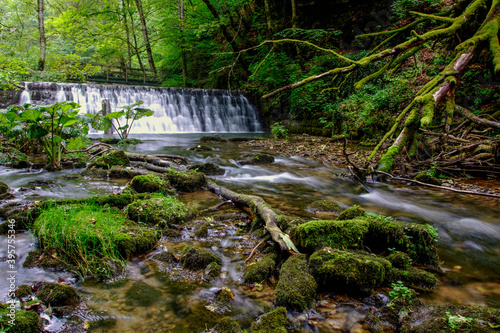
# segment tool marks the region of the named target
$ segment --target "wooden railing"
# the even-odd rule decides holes
[[[109,83],[113,83],[143,85],[149,85],[156,86],[161,83],[162,74],[161,70],[157,72],[156,78],[152,71],[148,69],[132,68],[127,66],[93,63],[78,63],[78,65],[90,65],[101,68],[97,74],[87,76],[86,78],[88,81]]]

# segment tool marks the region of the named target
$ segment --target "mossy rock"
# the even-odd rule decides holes
[[[37,291],[36,295],[46,306],[51,305],[52,307],[69,306],[75,306],[80,302],[80,297],[76,291],[73,287],[55,283],[44,283],[42,288]]]
[[[216,312],[209,311],[206,306],[208,304],[204,302],[198,302],[189,309],[189,313],[184,319],[183,317],[183,321],[188,327],[187,332],[203,332],[209,327],[214,327],[224,315]]]
[[[126,299],[125,303],[130,306],[139,306],[146,307],[150,306],[156,302],[161,296],[162,292],[158,288],[153,287],[146,283],[141,281],[137,281],[128,289],[125,295]]]
[[[0,147],[0,164],[5,164],[10,166],[14,168],[25,168],[29,166],[29,162],[27,160],[27,155],[12,147]]]
[[[109,170],[107,169],[92,167],[88,167],[81,172],[81,175],[89,179],[100,179],[107,180],[109,176]]]
[[[28,268],[40,267],[46,270],[53,271],[61,271],[65,269],[69,269],[70,265],[62,261],[57,255],[53,249],[48,248],[46,249],[39,249],[29,252],[28,255],[23,263],[23,267]]]
[[[340,213],[342,209],[341,209],[340,205],[336,202],[331,200],[319,200],[312,203],[312,204],[307,207],[307,210],[314,213],[319,212],[323,212]]]
[[[119,232],[114,235],[114,245],[115,243],[119,252],[123,257],[123,258],[130,259],[131,256],[136,255],[144,254],[148,252],[153,249],[159,237],[159,233],[158,233],[153,230],[145,228],[135,227],[126,227]]]
[[[132,179],[136,176],[140,174],[142,174],[138,171],[135,171],[130,168],[126,167],[118,166],[112,166],[108,173],[108,177],[111,179]]]
[[[131,220],[145,223],[162,228],[166,228],[173,224],[181,224],[183,223],[192,217],[192,210],[185,205],[175,197],[172,196],[168,197],[157,197],[145,200],[138,200],[128,205],[125,210],[126,214]]]
[[[166,173],[162,175],[169,181],[171,185],[179,191],[184,192],[194,192],[199,190],[206,185],[206,178],[204,174],[193,170],[185,171],[178,171],[171,169]]]
[[[395,252],[386,257],[386,259],[390,261],[393,267],[402,269],[406,269],[411,266],[412,261],[409,255],[405,253],[401,252]]]
[[[274,162],[274,157],[271,155],[263,153],[260,153],[256,154],[245,154],[241,156],[241,159],[237,161],[240,165],[254,165],[269,164]]]
[[[43,326],[41,320],[39,316],[36,312],[23,310],[17,311],[11,315],[12,317],[9,316],[9,308],[3,307],[0,311],[0,328],[6,329],[5,332],[12,333],[39,333],[43,331]],[[13,320],[13,325],[9,325],[11,320]]]
[[[314,253],[309,260],[309,265],[311,266],[313,275],[320,286],[327,290],[346,291],[350,293],[356,293],[382,286],[385,280],[386,275],[386,271],[392,269],[390,262],[384,259],[369,255],[350,252],[329,248],[325,248]]]
[[[225,317],[221,319],[220,319],[217,324],[214,328],[217,333],[241,333],[241,329],[237,321],[234,319],[230,317]]]
[[[113,166],[130,166],[130,161],[126,154],[123,150],[114,150],[101,156],[96,159],[89,164],[88,168],[100,168],[109,169]]]
[[[205,223],[195,227],[195,229],[194,233],[196,237],[201,238],[206,238],[208,235],[208,231],[210,227],[211,226],[207,223]]]
[[[414,177],[414,179],[420,182],[433,185],[441,185],[441,182],[435,177],[433,177],[426,172],[422,172],[420,173]]]
[[[413,267],[409,267],[411,268],[403,269],[393,268],[387,272],[386,277],[386,281],[395,283],[400,280],[404,285],[420,291],[425,291],[425,292],[433,290],[437,288],[438,282],[437,278],[432,274],[423,270]]]
[[[134,190],[139,193],[152,192],[158,192],[162,193],[166,195],[175,193],[175,189],[171,186],[169,181],[164,178],[154,174],[149,174],[147,175],[139,175],[134,177],[131,182],[130,187]]]
[[[292,228],[290,234],[292,240],[299,249],[311,253],[325,246],[339,249],[344,248],[356,248],[362,246],[365,237],[369,229],[369,222],[365,220],[357,219],[348,221],[337,220],[311,221]]]
[[[354,205],[341,212],[340,215],[336,218],[339,220],[350,220],[355,218],[359,216],[362,216],[365,212],[365,210],[359,206],[358,205]]]
[[[218,166],[212,163],[208,162],[209,163],[197,163],[187,167],[189,168],[187,169],[200,172],[208,176],[223,175],[225,174],[225,170]]]
[[[15,220],[14,229],[17,231],[27,230],[30,229],[40,213],[39,207],[34,203],[22,204],[18,202],[11,202],[13,203],[8,203],[0,207],[0,217],[4,218],[6,221],[0,224],[0,234],[7,234],[10,229],[9,220]]]
[[[216,143],[227,142],[229,141],[225,138],[218,136],[220,135],[215,135],[213,136],[203,136],[200,138],[200,142],[205,143]]]
[[[199,145],[189,148],[188,150],[200,152],[203,151],[210,151],[214,150],[210,147],[206,145]]]
[[[284,306],[288,309],[303,311],[307,310],[312,304],[313,300],[316,295],[317,284],[314,278],[309,272],[309,267],[305,255],[292,255],[284,262],[280,270],[280,277],[275,292],[275,303],[280,306]]]
[[[84,204],[100,206],[105,206],[105,205],[122,209],[133,202],[137,200],[142,200],[149,199],[153,196],[148,193],[135,194],[127,193],[120,193],[116,194],[112,194],[103,196],[98,196],[76,199],[48,200],[41,203],[40,206],[41,209],[46,209],[52,207],[64,205],[79,205]]]
[[[187,245],[183,250],[180,260],[181,265],[186,268],[193,270],[200,269],[205,269],[210,263],[215,262],[220,265],[222,261],[217,255],[210,251],[205,249],[196,249]]]
[[[254,263],[248,265],[245,269],[244,275],[244,279],[245,283],[260,283],[265,280],[269,278],[272,274],[275,268],[276,264],[276,255],[272,253],[267,255],[263,258]]]
[[[0,181],[0,195],[6,194],[10,189],[8,185]]]
[[[158,253],[153,256],[152,259],[169,264],[177,263],[178,261],[178,260],[173,253],[169,252],[160,252],[162,253]]]
[[[289,318],[288,320],[286,308],[282,307],[279,307],[259,317],[256,322],[252,323],[251,328],[251,333],[288,333],[287,327],[291,324]]]
[[[216,262],[214,261],[207,265],[204,272],[204,278],[210,281],[215,279],[220,276],[221,270],[221,266]]]
[[[33,293],[33,289],[28,285],[20,285],[16,291],[15,294],[17,298],[24,298],[32,294]]]

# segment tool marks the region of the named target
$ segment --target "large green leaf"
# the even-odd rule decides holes
[[[30,126],[28,130],[28,134],[29,138],[36,139],[38,139],[47,135],[48,133],[49,135],[49,131],[37,124],[34,124]]]
[[[136,108],[135,111],[136,111],[136,115],[134,119],[136,120],[140,119],[144,117],[152,116],[154,113],[155,112],[149,109],[141,108]]]
[[[108,119],[117,119],[125,115],[125,112],[123,111],[115,111],[117,112],[112,112],[105,115],[104,117]]]

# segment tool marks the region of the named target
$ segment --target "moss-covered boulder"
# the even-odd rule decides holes
[[[4,218],[6,221],[0,224],[0,234],[7,234],[9,229],[10,231],[13,224],[15,230],[18,231],[27,230],[31,228],[34,222],[39,215],[39,209],[38,205],[33,202],[24,203],[16,202],[12,202],[4,205],[0,208],[0,217]],[[14,221],[12,224],[9,220]]]
[[[126,295],[126,304],[130,306],[141,306],[145,307],[150,306],[158,300],[161,297],[162,291],[146,283],[141,281],[137,281],[127,290]]]
[[[91,162],[88,167],[91,168],[100,168],[109,169],[113,166],[130,166],[130,161],[125,152],[121,150],[112,150],[112,151],[99,157]]]
[[[128,259],[132,256],[146,253],[152,249],[153,249],[159,237],[159,233],[158,233],[153,230],[145,228],[130,226],[123,228],[113,235],[114,238],[113,241],[122,257]]]
[[[201,238],[206,238],[208,235],[208,231],[210,227],[211,226],[207,223],[203,223],[205,224],[197,225],[195,228],[194,233],[196,237]]]
[[[206,145],[197,145],[188,149],[188,150],[200,152],[203,151],[209,151],[213,150],[212,148]]]
[[[392,266],[396,268],[405,269],[409,268],[411,265],[412,261],[409,255],[405,253],[401,252],[394,252],[387,256],[386,259],[391,262]]]
[[[276,264],[276,255],[273,253],[267,255],[263,258],[254,263],[252,263],[245,268],[244,279],[245,283],[260,283],[265,280],[269,278],[272,274],[275,268]]]
[[[214,261],[207,265],[206,267],[203,275],[206,280],[213,280],[220,276],[221,271],[221,267],[220,264]]]
[[[43,326],[39,315],[35,312],[23,310],[11,312],[9,308],[5,305],[1,303],[0,310],[0,328],[3,328],[3,332],[16,333],[39,333],[43,331]]]
[[[340,213],[342,210],[340,206],[337,202],[330,200],[319,200],[314,202],[307,207],[307,210],[313,213],[322,212],[336,213]]]
[[[217,324],[214,328],[218,333],[241,333],[241,329],[237,321],[234,319],[230,317],[225,317],[221,319],[220,319]]]
[[[288,333],[287,327],[291,324],[287,316],[286,308],[282,307],[279,307],[259,317],[251,326],[251,333]]]
[[[275,292],[275,303],[280,306],[284,306],[289,309],[301,311],[307,310],[312,304],[313,300],[316,295],[317,284],[314,278],[309,272],[309,267],[305,255],[292,255],[284,262],[280,270],[280,277]]]
[[[269,164],[274,162],[274,157],[271,155],[263,153],[257,153],[253,154],[246,154],[242,155],[240,160],[236,161],[241,165],[254,165]]]
[[[49,247],[45,249],[39,249],[29,252],[28,255],[23,263],[23,267],[27,268],[31,268],[38,267],[50,271],[61,271],[65,269],[71,269],[72,266],[60,259],[55,250]]]
[[[212,163],[208,162],[209,163],[198,163],[188,166],[188,169],[203,173],[204,174],[208,176],[223,175],[225,174],[225,170],[218,166]]]
[[[130,183],[130,187],[134,190],[139,193],[152,192],[158,192],[162,193],[166,195],[175,193],[175,189],[171,186],[169,181],[162,177],[155,174],[149,174],[147,175],[139,175],[134,177]]]
[[[76,291],[73,287],[55,283],[44,283],[42,288],[37,291],[36,296],[47,306],[49,305],[53,307],[68,306],[75,306],[80,302],[80,297]]]
[[[95,180],[100,179],[107,180],[109,177],[109,170],[107,169],[93,167],[89,167],[81,171],[81,175],[86,178]]]
[[[50,200],[45,201],[40,204],[40,209],[47,209],[53,207],[65,205],[83,205],[108,206],[115,207],[121,209],[125,208],[128,205],[137,200],[142,200],[149,199],[153,196],[149,193],[133,194],[124,192],[124,193],[113,194],[102,196],[97,196],[84,198],[74,199]]]
[[[410,267],[405,269],[393,268],[386,272],[386,283],[401,281],[404,285],[420,291],[430,291],[437,288],[438,282],[437,278],[432,274],[421,269]]]
[[[27,160],[27,155],[12,147],[8,147],[2,146],[0,149],[0,164],[5,164],[10,166],[14,168],[25,168],[29,166],[29,162]]]
[[[183,171],[177,171],[173,169],[170,169],[169,172],[165,173],[164,176],[170,183],[173,187],[182,192],[194,192],[199,190],[206,185],[206,178],[204,174],[193,170]]]
[[[33,293],[33,289],[28,285],[20,285],[16,291],[15,294],[17,298],[24,298],[32,294]]]
[[[341,212],[337,219],[340,220],[348,220],[353,219],[359,216],[362,216],[365,212],[365,210],[361,207],[357,205],[354,205]]]
[[[10,199],[14,197],[10,192],[9,194],[10,189],[8,185],[2,182],[0,182],[0,201],[2,200],[6,200]]]
[[[169,264],[177,263],[178,261],[178,259],[173,253],[164,251],[166,252],[164,252],[158,253],[153,256],[152,259]]]
[[[228,142],[228,140],[227,139],[216,134],[217,135],[211,136],[203,136],[200,138],[200,142],[205,143],[215,143]]]
[[[138,200],[128,205],[125,210],[126,214],[131,220],[145,223],[162,228],[166,228],[173,224],[181,224],[183,223],[192,217],[192,210],[175,197],[171,196],[167,197],[160,196],[145,200]]]
[[[181,265],[186,268],[194,270],[199,269],[205,269],[210,263],[215,262],[220,265],[222,261],[217,255],[210,251],[205,249],[196,249],[187,245],[183,250],[180,260]]]
[[[350,293],[354,293],[382,286],[385,280],[386,272],[392,268],[390,262],[382,258],[378,258],[374,256],[349,252],[330,248],[325,248],[314,253],[309,260],[309,264],[312,269],[312,274],[320,286],[327,290],[331,290],[346,291]]]
[[[438,179],[427,172],[421,172],[414,177],[415,180],[428,184],[435,185],[441,185],[441,183]]]

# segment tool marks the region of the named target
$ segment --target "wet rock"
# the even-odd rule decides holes
[[[217,324],[214,328],[218,333],[239,333],[241,332],[241,328],[236,320],[230,317],[225,317],[221,319],[220,319]]]
[[[8,200],[14,198],[14,194],[13,196],[10,192],[9,194],[10,189],[8,185],[2,182],[0,182],[0,201],[3,200]]]
[[[212,148],[206,145],[196,145],[198,146],[194,146],[188,149],[188,150],[200,152],[203,151],[209,151],[213,150]]]
[[[40,204],[41,209],[46,209],[54,206],[71,205],[76,205],[87,204],[92,205],[103,206],[107,205],[112,207],[116,207],[122,209],[133,202],[137,200],[142,200],[149,199],[152,197],[150,193],[136,194],[132,195],[131,193],[120,193],[116,194],[112,194],[104,196],[98,196],[76,199],[50,200],[45,201]]]
[[[29,252],[28,255],[23,263],[23,267],[27,268],[31,268],[38,267],[48,270],[55,271],[61,271],[68,267],[56,254],[54,250],[49,248],[50,249],[39,249]]]
[[[441,185],[441,183],[437,178],[432,176],[427,172],[422,172],[413,178],[416,180],[420,182],[421,182],[434,185]]]
[[[285,261],[280,270],[280,277],[275,292],[275,303],[280,306],[284,306],[288,309],[303,311],[308,309],[312,304],[313,299],[316,295],[317,284],[313,277],[309,272],[309,267],[305,255],[292,255]]]
[[[340,213],[342,209],[341,208],[339,204],[334,201],[330,200],[319,200],[312,203],[312,204],[307,207],[307,210],[314,213],[319,212],[323,212]]]
[[[26,168],[30,166],[27,160],[27,155],[14,148],[2,146],[0,149],[0,164],[4,164],[14,168]]]
[[[412,261],[409,255],[405,253],[401,252],[395,252],[386,257],[386,259],[390,261],[393,267],[397,268],[406,269],[411,266]]]
[[[35,181],[30,181],[29,184],[35,186],[50,186],[55,184],[55,181],[49,180],[33,180]]]
[[[206,238],[208,235],[208,231],[210,226],[208,223],[204,223],[195,227],[195,229],[194,233],[196,237],[201,238]]]
[[[163,228],[167,228],[169,225],[176,224],[181,224],[183,223],[192,217],[192,211],[185,205],[175,197],[155,197],[155,198],[144,200],[138,200],[128,205],[125,210],[126,214],[131,220],[145,223]]]
[[[203,136],[200,138],[200,142],[205,143],[217,143],[225,142],[229,141],[225,138],[218,136],[220,135],[215,135],[213,136]]]
[[[5,304],[0,304],[0,327],[7,329],[9,333],[38,333],[43,330],[43,326],[40,318],[36,312],[22,310],[16,311],[12,315],[12,317],[9,316],[10,312],[9,307]],[[10,320],[13,320],[13,325],[8,324]]]
[[[110,152],[101,156],[94,160],[89,164],[88,168],[100,168],[109,169],[113,166],[130,166],[130,161],[124,151],[120,150],[114,150]]]
[[[33,293],[33,289],[28,285],[20,285],[16,291],[15,294],[17,298],[24,298],[32,294]]]
[[[117,166],[112,166],[108,173],[109,178],[112,179],[132,179],[136,176],[141,173],[137,171],[135,171],[127,167]]]
[[[180,259],[180,263],[181,263],[183,267],[194,270],[199,269],[205,269],[210,263],[215,262],[220,265],[222,261],[217,255],[208,250],[202,249],[196,249],[187,245],[182,251],[182,255]]]
[[[225,174],[225,170],[214,164],[209,162],[210,163],[199,163],[188,166],[189,171],[190,170],[194,170],[202,173],[208,176],[220,175],[224,175]]]
[[[279,307],[274,310],[267,313],[259,317],[256,322],[252,323],[251,328],[251,332],[256,333],[287,333],[288,331],[286,327],[290,325],[290,322],[287,316],[286,308],[282,307]]]
[[[36,219],[39,215],[39,207],[33,202],[22,203],[16,202],[11,202],[13,203],[8,203],[0,207],[0,217],[4,218],[6,221],[0,224],[0,234],[7,234],[11,229],[9,221],[14,221],[14,230],[18,231],[30,229]]]
[[[389,297],[386,295],[380,293],[376,293],[378,294],[371,295],[363,300],[363,303],[368,304],[366,305],[372,306],[376,308],[379,308],[386,305],[389,301]]]
[[[365,210],[359,206],[357,205],[353,205],[345,210],[339,215],[337,219],[340,220],[350,220],[355,218],[359,216],[362,216],[365,212]]]
[[[139,193],[152,192],[159,192],[165,194],[163,195],[174,194],[176,190],[171,186],[170,182],[163,177],[153,174],[149,174],[147,175],[139,175],[134,177],[130,183],[130,187],[134,190]]]
[[[164,174],[164,177],[169,181],[171,185],[179,191],[184,192],[194,192],[200,190],[206,183],[206,178],[204,174],[193,170],[185,171],[177,171],[172,169],[168,171],[170,172]]]
[[[153,287],[142,281],[137,281],[127,290],[126,295],[126,305],[131,306],[139,306],[146,307],[150,306],[157,301],[160,297],[162,293],[159,289]]]
[[[80,302],[80,297],[76,291],[73,287],[60,284],[52,283],[44,283],[42,288],[37,291],[36,295],[45,305],[49,305],[53,307],[66,306],[75,306]]]
[[[184,322],[189,326],[189,332],[201,332],[205,331],[208,327],[214,327],[223,316],[223,314],[218,313],[214,311],[210,311],[212,308],[212,306],[202,302],[198,302],[189,309],[189,314],[184,318]]]
[[[276,254],[268,254],[263,258],[249,265],[245,268],[244,279],[245,283],[260,283],[270,277],[274,270],[276,265]]]
[[[254,165],[269,164],[274,162],[274,156],[263,153],[258,153],[256,154],[245,154],[241,156],[241,159],[237,161],[240,165]]]
[[[205,268],[204,274],[204,278],[210,281],[215,279],[220,276],[221,271],[221,267],[216,261],[212,262]]]
[[[104,179],[104,180],[108,179],[109,171],[109,170],[101,168],[97,168],[93,167],[95,168],[88,168],[84,169],[81,173],[82,176],[91,179]]]
[[[212,311],[219,313],[223,313],[228,312],[232,310],[234,300],[234,296],[230,288],[225,287],[216,291],[214,298],[214,303],[211,305],[213,306]]]
[[[162,233],[164,237],[171,238],[178,238],[182,236],[182,231],[175,228],[168,228],[170,229],[166,229],[162,230]]]
[[[386,270],[390,270],[392,267],[389,261],[374,256],[355,253],[329,248],[325,248],[316,252],[310,257],[309,262],[312,269],[312,273],[319,285],[328,290],[346,291],[350,293],[356,293],[382,286],[386,275]]]
[[[438,284],[437,278],[432,274],[423,270],[412,267],[404,269],[393,268],[387,272],[386,281],[389,282],[393,282],[402,281],[404,285],[420,291],[430,291],[436,288]]]
[[[152,258],[152,259],[169,264],[177,263],[178,261],[178,260],[173,253],[167,252],[160,252],[162,253],[155,254]]]
[[[114,235],[114,239],[113,241],[116,245],[119,252],[124,258],[128,259],[134,255],[144,254],[148,252],[155,246],[156,242],[159,237],[159,233],[147,228],[135,227],[127,227],[122,229]]]

